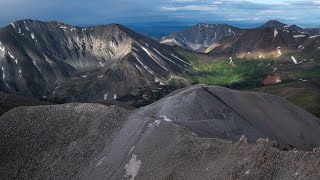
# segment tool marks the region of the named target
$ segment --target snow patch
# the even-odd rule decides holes
[[[264,58],[263,59],[266,57],[262,54],[260,54],[259,56],[259,60],[260,59]]]
[[[300,45],[299,44],[298,50],[300,50],[300,51],[304,49],[304,46]]]
[[[291,56],[291,58],[294,63],[294,64],[298,64],[298,63],[295,57],[293,56]]]
[[[5,72],[5,68],[3,67],[1,67],[2,73],[2,79],[6,86],[10,89],[11,89],[8,83],[5,81],[6,77]]]
[[[18,72],[19,72],[19,77],[22,78],[22,70],[20,68]]]
[[[3,67],[1,67],[2,73],[2,78],[4,82],[6,77],[5,74],[5,68]]]
[[[181,46],[182,46],[180,42],[179,42],[175,39],[165,39],[163,40],[159,43],[166,44],[175,44]]]
[[[159,120],[157,120],[147,126],[148,128],[154,125],[155,124],[157,128],[161,123],[161,121]]]
[[[172,120],[168,118],[164,115],[161,115],[160,118],[162,118],[167,122],[172,122]]]
[[[320,35],[317,35],[313,36],[308,37],[311,39],[319,37]]]
[[[276,28],[274,31],[274,38],[277,37],[277,36],[279,32],[278,32]]]
[[[272,72],[273,73],[278,69],[276,68],[274,68]]]
[[[160,120],[157,120],[154,122],[156,126],[159,126],[161,122]]]
[[[104,64],[103,63],[99,61],[99,65],[102,67],[104,67]]]
[[[31,33],[31,37],[34,41],[35,37],[34,33]]]
[[[5,48],[2,44],[2,42],[0,42],[0,50],[3,52],[5,52]]]
[[[155,82],[159,82],[160,85],[164,85],[164,83],[160,81],[162,80],[156,77],[155,80]]]
[[[302,34],[298,34],[300,35],[293,35],[294,38],[299,38],[306,37],[306,35]]]
[[[281,83],[283,81],[280,79],[276,79],[275,83],[276,82],[277,83]]]
[[[281,56],[282,54],[281,50],[279,48],[278,52],[278,56]]]
[[[96,78],[101,78],[105,75],[101,75]]]
[[[107,100],[108,94],[109,93],[105,94],[104,95],[104,100]]]
[[[142,162],[141,161],[137,159],[137,155],[133,154],[132,153],[132,158],[130,160],[125,166],[126,173],[125,173],[124,177],[125,177],[129,180],[134,180],[134,179],[137,175],[140,168]]]
[[[229,64],[234,64],[233,59],[232,57],[229,57]]]
[[[231,31],[232,32],[230,27],[229,26],[229,30],[228,30],[230,35],[231,35]]]
[[[118,99],[117,98],[117,94],[114,94],[114,100]]]
[[[11,24],[15,30],[16,27],[14,23],[11,23]]]

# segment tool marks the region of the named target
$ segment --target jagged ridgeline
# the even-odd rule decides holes
[[[113,99],[125,94],[139,87],[144,87],[154,83],[165,84],[170,79],[171,75],[182,73],[188,69],[189,63],[172,48],[161,44],[144,36],[140,35],[121,25],[115,24],[87,27],[81,27],[73,26],[58,22],[45,22],[29,20],[22,20],[10,24],[0,30],[0,91],[43,98],[44,97],[64,97],[73,100],[86,100]]]

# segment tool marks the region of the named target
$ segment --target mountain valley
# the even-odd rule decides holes
[[[108,179],[112,180],[169,179],[320,179],[320,147],[320,30],[315,28],[302,28],[296,25],[289,25],[273,20],[253,29],[243,29],[224,24],[211,24],[199,23],[192,27],[180,32],[174,32],[164,37],[158,42],[151,38],[140,34],[120,24],[113,24],[83,27],[70,25],[55,21],[45,22],[27,19],[14,22],[0,29],[0,162],[0,179]]]

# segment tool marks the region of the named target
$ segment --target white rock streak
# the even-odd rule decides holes
[[[100,160],[96,165],[96,167],[100,166],[103,162],[103,160],[107,157],[105,156],[101,159]]]
[[[189,65],[191,65],[191,64],[185,61],[173,54],[170,55],[172,56],[180,61]]]
[[[137,155],[133,154],[132,153],[132,158],[130,160],[125,166],[126,173],[124,177],[125,177],[129,180],[134,180],[134,179],[137,175],[140,168],[142,162],[141,161],[137,159]]]
[[[32,61],[34,65],[38,70],[41,74],[41,71],[39,67],[38,66],[35,61]]]
[[[2,73],[2,78],[4,82],[6,77],[5,75],[5,71],[4,67],[1,67]]]
[[[150,74],[155,75],[153,71],[147,66],[143,64],[141,60],[137,57],[136,58],[136,59],[143,68],[150,73]]]
[[[8,51],[8,55],[9,55],[11,59],[15,60],[15,63],[18,64],[18,60]]]
[[[166,57],[157,50],[158,49],[153,48],[154,51],[159,55],[172,63],[179,66],[180,67],[184,69],[184,67],[183,67],[170,59]]]
[[[152,56],[151,55],[147,49],[143,47],[141,47],[148,55],[152,60],[153,60],[160,66],[165,70],[168,71],[168,69],[161,64]]]

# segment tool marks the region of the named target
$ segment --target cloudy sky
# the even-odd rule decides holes
[[[281,20],[287,23],[294,23],[307,26],[320,26],[320,0],[0,0],[0,25],[4,25],[17,20],[28,18],[42,20],[56,20],[78,25],[88,25],[101,24],[113,22],[126,24],[131,23],[160,22],[166,21],[187,22],[226,22],[230,21],[235,22],[263,22],[267,20],[274,19]]]

